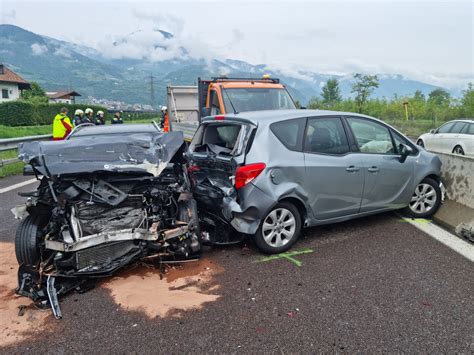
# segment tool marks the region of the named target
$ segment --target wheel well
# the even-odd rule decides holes
[[[440,176],[434,174],[430,174],[432,175],[429,175],[425,177],[424,178],[423,180],[427,178],[430,178],[434,180],[438,183],[442,182],[441,181]]]
[[[304,203],[299,200],[299,199],[291,197],[287,197],[280,200],[279,199],[280,204],[282,202],[287,202],[292,204],[297,208],[300,213],[301,217],[302,226],[304,226],[305,222],[307,218],[307,211],[305,206]]]

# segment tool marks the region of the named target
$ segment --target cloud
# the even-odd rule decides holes
[[[33,55],[37,55],[37,56],[45,54],[48,52],[48,47],[44,45],[37,43],[35,43],[31,45],[31,47]]]
[[[53,54],[57,56],[61,56],[67,58],[72,58],[72,56],[71,51],[63,46],[58,46],[60,47],[57,47]]]
[[[15,9],[12,9],[8,10],[3,10],[1,15],[0,18],[0,22],[3,23],[12,23],[16,20],[17,14],[16,16],[16,11]]]

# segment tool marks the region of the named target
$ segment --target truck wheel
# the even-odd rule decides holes
[[[294,205],[286,202],[282,202],[277,204],[262,220],[260,225],[254,238],[255,243],[260,251],[269,254],[281,253],[287,250],[292,246],[299,236],[302,225],[300,213]]]
[[[35,216],[29,215],[21,222],[17,229],[15,239],[15,252],[17,260],[20,265],[25,264],[35,266],[40,260],[39,242],[42,235],[42,228],[44,225],[44,220],[43,216]]]
[[[426,178],[416,186],[414,193],[408,207],[404,210],[408,215],[415,218],[428,218],[432,216],[436,213],[440,206],[442,197],[442,193],[438,183],[434,179],[430,178]]]

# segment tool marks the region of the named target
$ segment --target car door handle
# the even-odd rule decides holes
[[[359,168],[352,165],[348,167],[347,166],[346,171],[353,173],[354,172],[360,171],[359,170]]]
[[[368,171],[372,173],[376,173],[379,172],[379,168],[374,166],[373,166],[369,168],[368,167]]]

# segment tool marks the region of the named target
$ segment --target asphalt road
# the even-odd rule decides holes
[[[336,352],[446,352],[474,353],[474,264],[402,220],[396,214],[384,214],[345,223],[309,229],[292,250],[303,252],[295,257],[301,267],[284,258],[262,261],[262,256],[252,246],[240,245],[235,247],[207,249],[204,254],[211,268],[220,269],[212,277],[213,288],[207,291],[220,297],[201,306],[164,317],[151,317],[140,309],[123,309],[107,288],[99,286],[85,294],[70,294],[60,302],[64,318],[58,321],[49,315],[40,323],[32,323],[37,329],[0,348],[1,353],[33,351],[38,352],[91,352],[95,353],[152,352],[168,353],[189,352]],[[13,191],[0,194],[0,242],[12,243],[16,224],[8,210],[23,201],[16,192],[32,190],[34,184]],[[15,177],[0,181],[0,189],[26,178]],[[158,303],[163,300],[151,293],[149,302]],[[152,282],[143,275],[142,282]],[[16,270],[2,270],[12,273]]]

